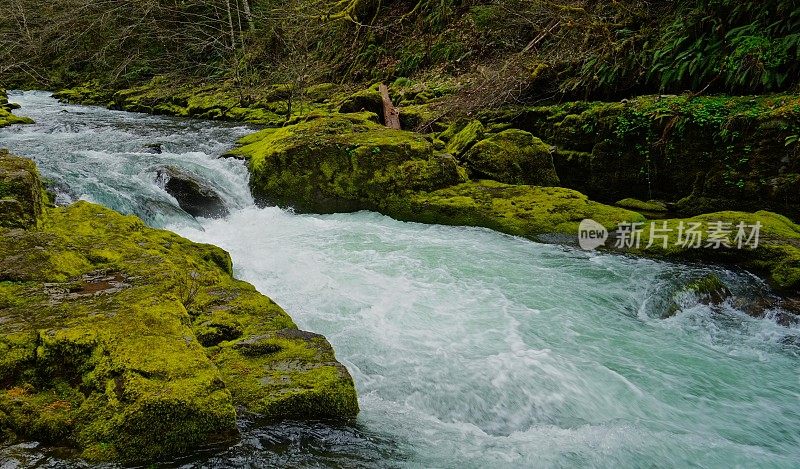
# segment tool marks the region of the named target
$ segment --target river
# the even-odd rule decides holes
[[[257,208],[249,192],[247,170],[241,161],[217,158],[251,129],[242,125],[154,116],[61,104],[43,92],[11,92],[9,98],[23,107],[15,113],[32,117],[37,124],[0,129],[0,146],[35,160],[62,204],[82,198],[140,217],[153,226],[167,228],[193,240],[217,245],[231,252],[236,273],[286,309],[301,328],[324,334],[355,379],[362,411],[354,427],[292,422],[267,426],[241,421],[242,441],[231,448],[209,448],[167,465],[179,467],[685,467],[798,467],[800,455],[800,329],[749,317],[730,303],[715,310],[690,298],[680,298],[681,311],[669,320],[659,316],[683,282],[714,271],[739,295],[768,294],[762,281],[744,272],[581,251],[570,247],[542,244],[481,229],[403,223],[372,212],[329,215],[300,215],[275,207]],[[155,167],[177,165],[209,183],[220,193],[231,213],[223,219],[193,219],[156,183]],[[29,443],[0,448],[2,467],[73,467],[76,462],[60,460],[57,451]]]

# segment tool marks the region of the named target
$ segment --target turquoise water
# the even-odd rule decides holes
[[[0,130],[0,145],[36,159],[43,174],[56,184],[63,202],[83,197],[143,217],[152,225],[168,227],[193,240],[219,245],[231,253],[237,274],[282,305],[302,328],[325,334],[357,383],[362,411],[353,427],[292,423],[268,426],[242,420],[243,442],[231,448],[211,448],[170,464],[185,467],[335,466],[438,467],[798,467],[800,457],[800,330],[743,314],[735,301],[713,309],[689,298],[678,298],[682,310],[669,320],[658,319],[684,282],[712,271],[727,281],[738,298],[769,293],[759,280],[743,272],[585,252],[571,248],[536,243],[482,229],[433,226],[399,222],[377,214],[299,215],[274,207],[256,208],[247,190],[247,173],[241,162],[216,158],[249,128],[181,120],[58,104],[43,92],[10,95],[38,124]],[[154,182],[152,168],[165,162],[186,168],[215,185],[232,211],[225,220],[192,219]],[[10,465],[55,467],[74,464],[60,460],[54,452],[33,443],[0,449]],[[151,143],[163,143],[164,153],[153,156],[142,149]]]

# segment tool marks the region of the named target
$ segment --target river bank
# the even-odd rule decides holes
[[[391,131],[380,125],[383,102],[376,85],[349,95],[334,85],[314,87],[299,95],[311,97],[289,108],[278,84],[244,100],[226,85],[174,85],[162,77],[140,87],[117,91],[90,85],[55,93],[63,101],[106,105],[111,108],[163,114],[259,123],[269,128],[241,139],[239,147],[227,155],[248,160],[251,190],[262,203],[274,203],[307,212],[323,213],[372,209],[403,220],[484,227],[534,239],[557,233],[575,241],[580,220],[589,218],[613,232],[621,222],[650,224],[648,220],[670,219],[671,232],[681,224],[696,223],[699,214],[704,224],[723,222],[727,228],[724,249],[680,249],[672,246],[616,246],[618,250],[635,254],[737,264],[766,276],[775,288],[790,297],[800,296],[800,231],[793,221],[800,212],[800,152],[794,139],[800,130],[800,98],[790,94],[745,97],[723,96],[646,96],[615,103],[578,102],[536,107],[512,107],[484,112],[471,119],[440,114],[451,96],[446,88],[398,80],[388,90],[400,109],[401,124],[421,132]],[[749,251],[725,249],[737,244],[734,226],[747,220],[764,226],[764,243]],[[584,191],[615,207],[592,202],[576,190]],[[537,185],[553,187],[545,191],[531,188]],[[789,218],[762,212],[771,209]],[[646,245],[650,231],[643,231]]]
[[[0,150],[0,311],[3,327],[0,336],[0,428],[5,441],[32,440],[73,450],[76,456],[92,461],[143,462],[181,455],[211,444],[228,445],[238,439],[237,415],[254,414],[273,422],[287,419],[349,421],[359,413],[355,389],[348,371],[336,359],[332,348],[324,336],[300,330],[280,307],[246,283],[235,279],[229,254],[213,246],[193,243],[172,233],[147,227],[142,221],[84,201],[61,207],[52,206],[52,192],[46,193],[35,164]]]

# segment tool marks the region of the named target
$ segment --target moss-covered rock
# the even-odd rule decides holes
[[[716,274],[709,274],[693,280],[689,282],[681,289],[677,293],[674,300],[668,309],[662,314],[661,318],[666,318],[674,316],[681,308],[678,300],[685,295],[690,295],[699,303],[711,306],[716,306],[720,305],[730,298],[732,293],[722,280]]]
[[[71,88],[59,90],[53,93],[53,97],[64,103],[103,106],[109,106],[113,101],[113,90],[105,89],[96,82],[88,82]]]
[[[781,292],[797,296],[800,292],[800,227],[784,216],[764,211],[754,213],[727,211],[696,216],[691,218],[660,220],[644,224],[636,229],[641,242],[638,247],[633,243],[622,243],[619,236],[608,245],[615,249],[637,254],[663,257],[671,259],[707,261],[738,265],[765,275],[772,285]],[[626,233],[624,239],[629,241],[635,238]],[[754,233],[758,234],[757,243],[751,237]],[[650,243],[651,235],[654,242]]]
[[[217,247],[193,243],[170,232],[148,228],[142,221],[83,201],[64,208],[45,208],[39,227],[27,230],[0,228],[0,420],[0,435],[12,440],[29,439],[76,448],[82,457],[92,460],[145,461],[189,451],[203,445],[236,437],[236,408],[259,413],[270,419],[351,419],[359,410],[352,380],[323,336],[299,331],[286,313],[248,284],[234,279],[229,255]],[[257,340],[270,343],[255,354],[245,345]]]
[[[653,200],[645,202],[634,198],[628,198],[617,201],[615,205],[625,208],[642,212],[648,212],[661,213],[669,211],[667,207],[663,202]]]
[[[483,124],[479,120],[474,120],[463,126],[457,122],[450,125],[451,126],[440,134],[439,138],[447,142],[446,150],[450,153],[457,157],[461,156],[477,142],[483,138],[485,131]]]
[[[383,101],[380,93],[378,89],[379,84],[375,84],[369,88],[355,93],[345,98],[339,107],[339,112],[344,113],[357,113],[366,111],[374,113],[379,116],[383,116]]]
[[[242,146],[232,151],[232,155],[247,158],[252,175],[250,182],[254,195],[261,201],[295,208],[300,211],[329,212],[375,209],[391,195],[412,191],[430,191],[465,181],[465,176],[452,156],[435,151],[430,140],[423,135],[389,129],[369,120],[369,113],[321,116],[279,129],[267,129],[243,138],[240,142]]]
[[[43,200],[42,184],[35,164],[30,160],[12,156],[5,149],[0,149],[0,227],[13,228],[25,228],[37,225],[42,214]]]
[[[275,84],[245,91],[228,82],[212,84],[180,84],[180,80],[172,80],[166,77],[159,76],[142,85],[120,90],[116,90],[104,88],[95,83],[88,83],[72,88],[60,90],[53,95],[63,102],[78,104],[91,104],[104,105],[113,109],[155,114],[218,120],[239,121],[262,125],[281,125],[286,121],[288,110],[288,98],[292,96],[291,89],[288,85]]]
[[[6,91],[0,87],[0,127],[3,127],[16,124],[28,124],[33,123],[33,120],[27,117],[16,116],[12,112],[17,106],[8,102]]]
[[[525,184],[547,186],[554,186],[559,185],[559,179],[554,166],[551,147],[527,132],[515,129],[508,129],[476,143],[463,155],[462,160],[472,175],[477,178],[486,178],[510,184]],[[450,143],[457,139],[458,134]]]
[[[713,274],[710,274],[692,281],[687,284],[685,290],[698,296],[699,300],[705,304],[712,304],[717,305],[722,303],[732,295],[727,286],[723,283],[719,277]]]
[[[558,105],[488,111],[480,117],[487,125],[511,123],[516,127],[531,132],[559,149],[554,156],[556,168],[564,184],[603,201],[613,201],[630,197],[645,199],[656,198],[672,202],[691,196],[674,208],[682,217],[722,210],[754,211],[767,208],[800,220],[800,198],[793,196],[800,191],[800,154],[795,136],[800,134],[800,98],[793,94],[757,96],[643,96],[624,102],[573,102]]]
[[[594,219],[608,229],[615,229],[619,223],[627,221],[645,221],[638,213],[590,201],[586,196],[570,189],[521,185],[512,185],[486,180],[477,182],[470,182],[430,192],[421,192],[390,198],[382,209],[387,213],[402,220],[453,225],[487,227],[504,233],[537,239],[541,235],[558,234],[569,235],[569,242],[577,242],[578,226],[582,220],[588,218]]]

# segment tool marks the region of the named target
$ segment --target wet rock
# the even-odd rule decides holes
[[[162,154],[163,151],[163,147],[161,143],[152,143],[144,145],[144,151],[148,153],[155,154]]]
[[[65,207],[44,207],[43,222],[35,229],[0,229],[0,423],[3,441],[34,441],[75,449],[82,458],[95,461],[148,462],[194,451],[203,446],[237,438],[236,409],[260,414],[269,419],[352,419],[359,412],[355,389],[347,370],[337,362],[330,344],[320,335],[286,332],[297,328],[282,309],[250,285],[233,278],[229,254],[214,246],[194,243],[167,231],[151,229],[135,216],[125,216],[85,201]],[[265,337],[277,352],[266,354],[246,354],[234,342],[241,337]]]
[[[9,154],[6,150],[0,149],[0,227],[15,228],[27,228],[37,224],[41,215],[43,206],[42,197],[42,184],[37,169],[31,160],[17,157]]]
[[[169,194],[175,198],[182,209],[194,217],[217,218],[226,216],[229,212],[221,198],[208,184],[198,177],[182,169],[170,166],[156,169],[157,180]]]
[[[8,102],[6,92],[4,89],[0,88],[0,127],[16,124],[28,124],[33,123],[33,120],[27,117],[16,116],[11,111],[20,107],[17,104]]]
[[[698,298],[701,303],[708,305],[719,305],[731,297],[731,292],[718,276],[711,274],[688,283],[685,290],[694,293]]]
[[[298,211],[324,213],[374,209],[393,195],[398,195],[411,190],[433,190],[462,182],[467,178],[452,156],[435,150],[431,141],[423,135],[405,131],[391,130],[372,121],[369,113],[322,116],[278,129],[266,129],[243,138],[240,142],[242,146],[229,153],[244,156],[248,160],[252,176],[250,182],[254,194],[260,202],[292,206]]]
[[[731,292],[718,276],[714,274],[710,274],[703,277],[690,281],[676,296],[686,293],[694,295],[699,303],[711,306],[719,306],[732,296]],[[673,302],[666,312],[661,317],[666,318],[674,316],[681,308],[677,302]]]

